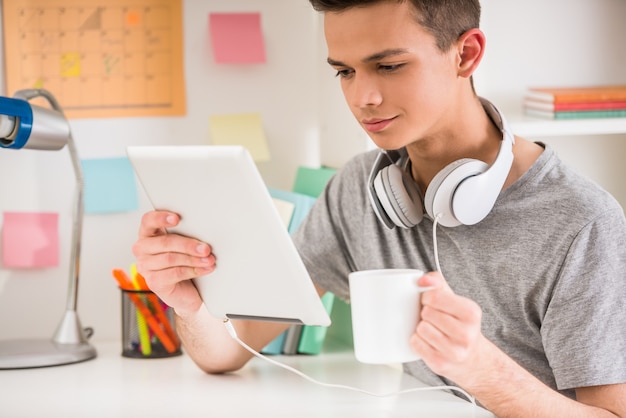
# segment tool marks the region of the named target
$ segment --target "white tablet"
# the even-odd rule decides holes
[[[210,274],[196,278],[194,282],[212,316],[219,318],[267,320],[325,326],[330,324],[330,320],[288,232],[248,151],[240,146],[207,146],[133,146],[127,148],[127,154],[142,185],[154,208],[177,212],[181,217],[181,223],[170,231],[199,239],[210,244],[216,257],[216,269]]]

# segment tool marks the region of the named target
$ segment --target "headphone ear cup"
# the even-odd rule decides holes
[[[490,167],[487,164],[479,160],[469,158],[465,158],[453,162],[442,169],[432,180],[427,189],[424,200],[424,206],[426,211],[431,218],[435,219],[436,216],[440,216],[438,223],[443,226],[450,227],[460,226],[463,223],[457,219],[453,212],[453,200],[455,192],[460,184],[468,178],[475,176],[484,172]]]
[[[385,167],[379,171],[374,180],[374,187],[378,198],[387,215],[395,225],[405,228],[410,228],[420,223],[423,217],[423,205],[420,188],[406,172],[398,166],[394,164]]]

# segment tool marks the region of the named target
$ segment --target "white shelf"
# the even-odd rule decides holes
[[[626,118],[577,119],[567,120],[550,120],[537,118],[521,115],[513,115],[507,117],[509,123],[513,132],[518,136],[531,138],[535,137],[585,135],[626,134]]]

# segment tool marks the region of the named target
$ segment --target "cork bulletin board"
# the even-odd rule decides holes
[[[69,118],[177,115],[185,114],[185,97],[181,0],[3,0],[3,21],[7,95],[12,95],[17,90],[27,88],[43,88],[50,91],[57,99]]]

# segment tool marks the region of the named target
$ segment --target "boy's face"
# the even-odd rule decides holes
[[[397,149],[424,138],[433,138],[446,131],[454,116],[455,112],[452,107],[458,94],[461,79],[458,75],[458,57],[455,46],[444,54],[436,46],[434,37],[416,22],[410,2],[399,3],[384,1],[370,6],[353,8],[342,12],[326,12],[324,25],[330,64],[338,73],[345,98],[353,114],[377,146],[384,149]]]

